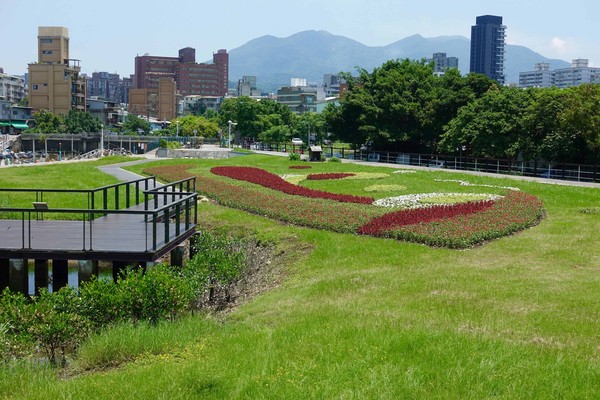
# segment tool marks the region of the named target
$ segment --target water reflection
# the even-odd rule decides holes
[[[74,288],[78,288],[79,284],[78,273],[78,267],[77,263],[69,263],[68,272],[68,285]],[[29,262],[28,269],[28,291],[29,295],[35,295],[35,267],[33,262]],[[104,280],[113,280],[111,267],[99,266],[99,271],[98,278]],[[49,263],[48,270],[48,290],[52,293],[52,270],[51,263]]]

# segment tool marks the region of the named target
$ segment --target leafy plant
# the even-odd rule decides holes
[[[299,161],[301,158],[301,156],[299,152],[296,151],[292,151],[288,153],[288,159],[291,161]]]
[[[27,331],[43,351],[51,364],[65,366],[67,354],[74,352],[82,341],[87,335],[90,324],[88,319],[77,313],[76,307],[78,302],[75,291],[71,288],[64,287],[56,293],[51,293],[46,290],[42,289],[38,298],[30,304],[28,308],[31,318]]]

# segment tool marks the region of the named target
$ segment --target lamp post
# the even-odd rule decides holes
[[[179,122],[180,121],[176,120],[176,137],[180,136],[179,135]]]
[[[104,140],[103,129],[104,127],[102,123],[101,128],[101,133],[100,150],[100,157],[102,157],[104,153]]]
[[[238,124],[234,122],[233,123],[230,119],[228,122],[228,132],[229,136],[228,143],[228,148],[231,148],[231,130],[232,126],[236,126]]]

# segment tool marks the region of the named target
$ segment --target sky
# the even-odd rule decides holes
[[[70,57],[81,60],[82,72],[89,74],[102,71],[128,76],[134,73],[135,55],[177,56],[179,48],[195,47],[197,63],[212,60],[212,53],[220,49],[232,50],[253,39],[266,35],[285,37],[306,30],[324,30],[336,35],[345,36],[370,46],[384,46],[414,34],[430,37],[459,35],[469,38],[476,16],[488,14],[502,16],[507,27],[507,43],[526,46],[546,57],[562,59],[569,62],[576,58],[590,59],[590,66],[600,66],[600,48],[597,18],[600,13],[600,0],[572,0],[556,5],[547,0],[368,0],[120,0],[78,0],[0,0],[0,65],[8,75],[23,75],[27,70],[27,64],[37,60],[37,30],[39,26],[62,26],[68,28],[70,40]]]

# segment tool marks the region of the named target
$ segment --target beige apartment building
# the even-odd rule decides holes
[[[38,62],[28,64],[29,80],[29,104],[34,110],[47,109],[56,114],[66,115],[72,109],[86,111],[86,83],[80,72],[79,60],[69,58],[69,42],[68,29],[63,27],[38,27]]]

